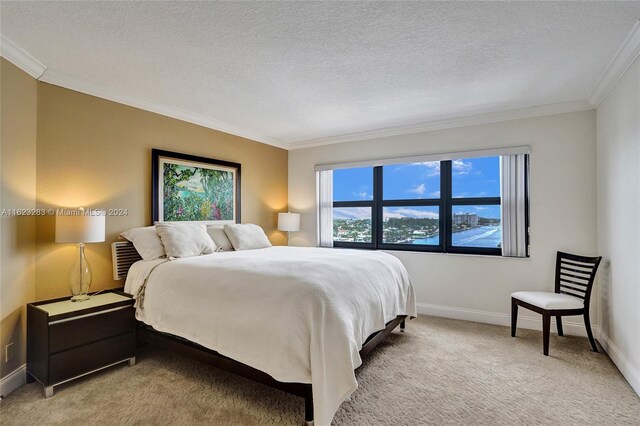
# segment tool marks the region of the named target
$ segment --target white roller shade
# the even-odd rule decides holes
[[[526,234],[526,165],[527,157],[524,153],[515,155],[505,155],[500,157],[501,189],[501,211],[502,233],[502,255],[508,257],[527,257]]]
[[[332,170],[325,170],[316,172],[317,186],[318,227],[318,245],[322,247],[333,247],[333,174]]]

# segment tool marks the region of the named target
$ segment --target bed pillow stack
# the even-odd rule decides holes
[[[260,226],[253,224],[235,224],[231,225],[224,225],[224,230],[235,250],[247,250],[265,248],[272,246],[263,230]]]
[[[175,258],[180,258],[196,256],[218,252],[267,248],[272,246],[263,230],[260,226],[253,224],[207,225],[194,223],[162,222],[153,226],[134,228],[119,234],[124,238],[131,241],[143,260],[153,260],[166,257]]]
[[[143,260],[152,260],[164,257],[166,256],[165,248],[154,226],[148,226],[131,229],[119,234],[124,238],[130,241],[134,246],[137,252],[139,253]]]
[[[224,229],[224,225],[207,225],[206,230],[209,235],[215,243],[217,247],[216,251],[233,251],[234,248],[226,234]]]
[[[158,234],[165,248],[167,256],[174,258],[181,258],[213,253],[216,249],[216,245],[207,232],[206,225],[202,224],[182,223],[158,223],[155,227]]]

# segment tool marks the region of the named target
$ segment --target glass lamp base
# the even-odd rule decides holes
[[[91,268],[84,254],[84,243],[78,243],[78,251],[79,255],[76,259],[69,272],[68,279],[69,277],[69,285],[72,296],[71,301],[74,302],[81,302],[89,299],[88,293],[91,285],[92,277]]]
[[[76,295],[71,297],[71,302],[80,302],[85,301],[90,299],[90,296],[86,294],[82,295]]]

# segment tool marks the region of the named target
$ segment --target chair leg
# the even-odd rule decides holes
[[[556,316],[556,320],[558,335],[560,336],[564,336],[563,331],[561,316],[559,315]]]
[[[597,348],[595,340],[592,333],[590,322],[589,314],[588,310],[585,310],[584,316],[584,320],[587,333],[592,349],[595,352],[599,352]]]
[[[516,337],[516,327],[517,323],[518,307],[514,298],[512,298],[512,302],[511,323],[511,335],[512,337]]]
[[[543,314],[543,354],[547,357],[549,353],[549,349],[550,327],[550,314],[547,313]]]

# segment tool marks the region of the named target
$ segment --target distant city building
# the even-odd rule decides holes
[[[466,225],[476,226],[478,223],[478,216],[477,214],[467,213],[454,213],[453,216],[453,223],[454,225],[461,224],[468,224]]]

